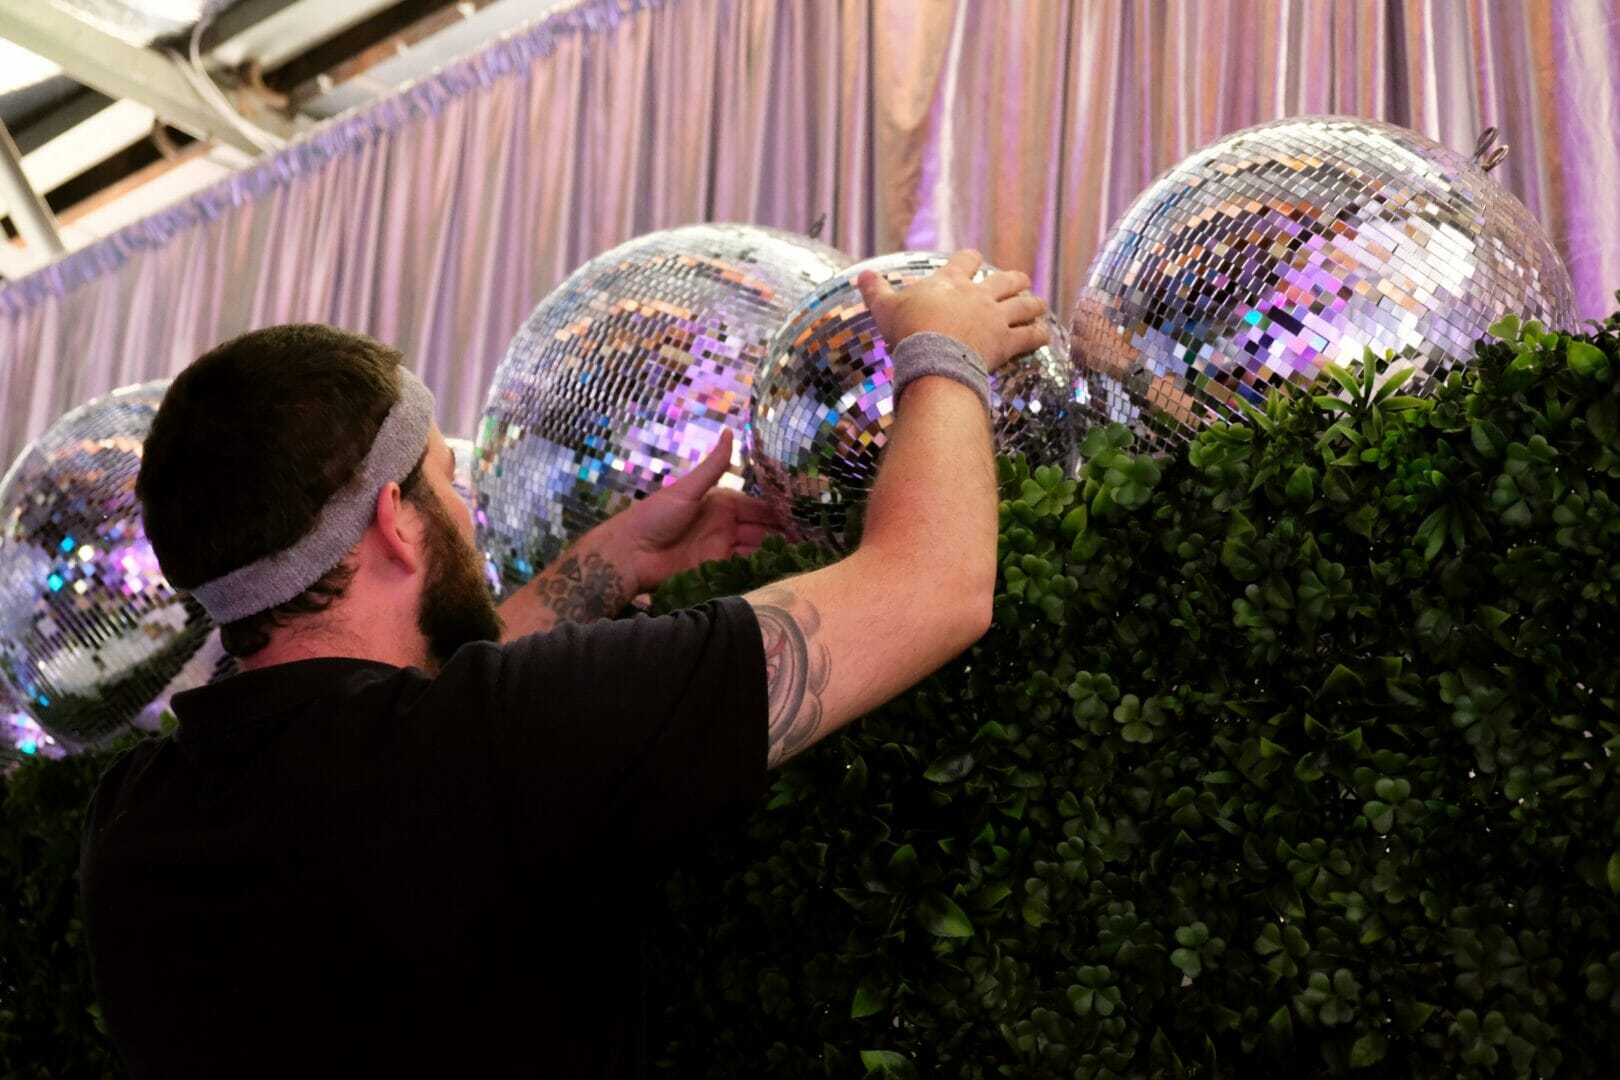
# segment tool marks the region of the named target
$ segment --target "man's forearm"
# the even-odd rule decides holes
[[[580,538],[542,571],[503,602],[499,610],[505,626],[503,639],[509,641],[532,633],[548,631],[561,622],[586,622],[619,614],[635,593],[628,569],[629,559],[616,542],[614,522],[608,521]]]
[[[905,391],[897,410],[897,418],[867,507],[862,549],[881,550],[908,562],[914,561],[954,584],[994,589],[997,492],[993,449],[988,420],[981,398],[970,389],[946,378],[920,378]]]

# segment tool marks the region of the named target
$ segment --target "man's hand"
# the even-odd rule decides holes
[[[1013,358],[1048,344],[1048,332],[1038,320],[1047,310],[1046,301],[1026,293],[1031,279],[1023,272],[1000,271],[974,283],[973,277],[984,261],[978,252],[968,250],[955,252],[943,267],[930,276],[897,291],[882,276],[867,270],[856,282],[879,330],[891,350],[912,333],[930,331],[957,339],[977,352],[992,373]]]
[[[563,621],[585,622],[615,616],[634,596],[651,591],[673,575],[710,560],[753,553],[768,535],[785,531],[769,504],[734,491],[715,488],[730,463],[733,435],[725,430],[711,453],[684,476],[589,531],[501,605],[505,641],[549,629]]]
[[[768,503],[734,491],[715,487],[730,464],[734,435],[725,429],[712,452],[684,476],[625,510],[610,523],[620,531],[619,539],[629,555],[627,569],[637,592],[649,592],[672,576],[711,560],[753,553],[768,534],[784,532],[784,527]]]
[[[997,485],[990,424],[978,392],[949,378],[918,378],[896,404],[895,421],[869,501],[860,548],[832,566],[785,580],[744,597],[755,609],[765,653],[768,698],[767,763],[774,767],[913,684],[971,645],[990,625],[997,573]],[[1013,357],[1047,344],[1043,302],[1021,294],[1030,282],[1022,273],[998,273],[975,285],[971,278],[982,262],[975,252],[958,252],[938,273],[896,292],[874,274],[863,274],[858,284],[890,348],[917,332],[945,333],[975,350],[993,372]]]

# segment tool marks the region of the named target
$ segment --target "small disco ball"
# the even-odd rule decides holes
[[[1274,122],[1232,134],[1199,151],[1159,178],[1123,215],[1090,267],[1071,321],[1082,426],[1118,421],[1134,429],[1141,448],[1168,451],[1211,422],[1238,419],[1237,398],[1258,405],[1273,386],[1311,384],[1329,361],[1358,370],[1366,350],[1394,356],[1417,368],[1407,392],[1422,393],[1472,357],[1475,342],[1505,312],[1557,327],[1574,325],[1575,307],[1571,278],[1540,225],[1521,202],[1486,174],[1506,148],[1480,164],[1495,131],[1487,131],[1471,159],[1397,125],[1350,117],[1309,117]]]
[[[772,342],[769,359],[755,379],[750,455],[759,487],[784,516],[790,515],[804,535],[842,549],[854,537],[846,534],[853,508],[865,503],[893,420],[889,347],[881,336],[855,282],[869,268],[900,289],[943,267],[948,257],[939,253],[900,252],[877,257],[844,270],[805,298]],[[1028,454],[1031,465],[1074,466],[1077,444],[1073,415],[1073,377],[1066,334],[1057,319],[1047,316],[1052,345],[1015,359],[992,377],[993,429],[998,450]],[[995,271],[986,265],[975,276],[980,279]]]
[[[480,543],[509,587],[523,583],[577,536],[686,471],[709,452],[727,426],[737,435],[730,486],[742,488],[741,450],[748,426],[751,383],[772,334],[803,295],[848,263],[848,257],[808,238],[748,225],[711,224],[680,227],[642,236],[588,262],[538,305],[515,338],[494,379],[477,434]]]
[[[154,730],[171,694],[206,683],[228,665],[211,621],[195,601],[176,592],[164,578],[145,534],[135,489],[144,440],[168,383],[164,380],[117,390],[70,411],[23,451],[0,484],[0,677],[42,728],[72,749],[87,746],[133,727]]]
[[[469,508],[476,532],[480,527],[481,517],[476,482],[473,476],[477,468],[475,445],[470,439],[446,437],[446,442],[454,456],[455,472],[452,486]],[[498,572],[492,560],[486,555],[482,555],[486,581],[495,595],[499,596],[501,585]]]

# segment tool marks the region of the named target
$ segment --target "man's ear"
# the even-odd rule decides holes
[[[417,568],[420,557],[418,546],[421,530],[418,514],[407,509],[399,485],[391,482],[382,488],[378,495],[374,520],[371,528],[385,558],[400,565],[406,572],[413,573]]]

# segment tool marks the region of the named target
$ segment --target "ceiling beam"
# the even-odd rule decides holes
[[[265,71],[278,67],[294,56],[353,27],[395,4],[398,0],[294,0],[250,26],[210,41],[215,26],[227,20],[236,8],[228,8],[204,32],[202,43],[211,63],[235,69],[250,61],[257,61]],[[246,7],[255,0],[245,0],[239,7]]]
[[[274,90],[290,93],[304,83],[309,82],[403,32],[407,32],[412,25],[449,8],[454,13],[456,0],[392,0],[391,4],[333,36],[313,44],[302,52],[281,58],[278,62],[265,62],[265,83]],[[459,14],[452,22],[461,20]]]
[[[280,14],[300,0],[235,0],[206,23],[200,42],[200,49],[206,56],[224,43],[250,30],[269,19]]]
[[[28,181],[23,171],[21,157],[5,125],[0,122],[0,203],[7,209],[32,262],[42,265],[67,251],[58,229],[54,217],[44,200]]]
[[[154,129],[154,115],[151,109],[126,99],[120,99],[56,139],[23,153],[24,170],[32,186],[60,209],[62,204],[53,196],[57,189],[111,157],[150,137]]]
[[[132,45],[55,7],[46,0],[6,0],[0,7],[0,35],[55,63],[76,80],[114,98],[128,98],[150,107],[163,120],[195,135],[256,155],[260,149],[200,95],[165,54]],[[283,138],[291,131],[270,129]]]
[[[426,15],[287,90],[286,95],[290,106],[306,114],[305,104],[338,86],[357,83],[379,65],[404,56],[422,42],[466,21],[470,14],[494,0],[461,0],[453,5],[435,8]],[[373,96],[384,96],[397,86],[385,80],[369,80]],[[285,73],[277,73],[276,78],[285,78]]]
[[[36,150],[67,133],[113,104],[113,100],[98,92],[63,77],[63,81],[71,84],[73,90],[54,104],[20,121],[14,119],[10,124],[15,142],[25,159]]]

